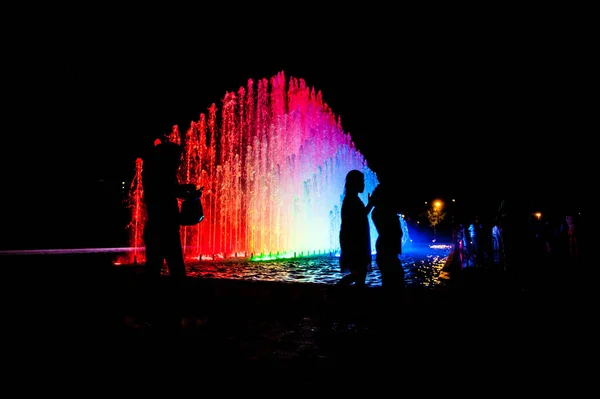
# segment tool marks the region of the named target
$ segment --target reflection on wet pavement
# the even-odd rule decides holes
[[[216,262],[208,261],[188,265],[188,276],[208,281],[197,291],[198,297],[191,297],[187,303],[192,304],[180,331],[180,337],[193,339],[182,351],[186,358],[200,358],[211,364],[222,364],[228,367],[241,361],[268,367],[270,372],[278,370],[291,370],[310,373],[311,378],[303,381],[304,386],[320,386],[329,382],[332,377],[327,373],[314,373],[318,370],[336,370],[339,364],[356,365],[393,359],[393,349],[401,346],[403,330],[395,325],[410,325],[409,332],[413,345],[420,332],[437,331],[426,324],[432,320],[437,320],[444,310],[423,310],[423,320],[408,308],[398,307],[393,310],[377,299],[379,290],[368,290],[372,295],[362,296],[351,288],[337,292],[334,284],[343,276],[339,271],[339,259],[331,255],[309,258],[253,262],[243,261]],[[405,249],[400,257],[405,273],[405,286],[433,288],[444,285],[444,267],[452,251],[451,245],[416,245]],[[372,287],[381,286],[381,275],[374,261],[373,270],[368,275],[367,284]],[[298,375],[292,372],[278,377],[277,381],[284,385],[297,384]],[[153,335],[152,328],[125,326],[125,332]],[[268,282],[268,284],[230,284],[226,280],[239,280],[251,282]],[[314,285],[323,284],[323,291]],[[307,288],[298,292],[298,286]]]
[[[188,276],[205,278],[266,281],[335,284],[342,276],[339,270],[339,259],[334,256],[321,256],[308,258],[265,261],[221,262],[204,262],[188,265]],[[414,245],[404,251],[400,257],[405,273],[405,285],[418,285],[428,287],[433,287],[439,284],[445,277],[442,269],[451,251],[451,245]],[[381,286],[381,274],[373,260],[373,270],[368,274],[366,282],[368,286]]]

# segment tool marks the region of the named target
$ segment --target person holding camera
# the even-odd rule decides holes
[[[147,300],[151,321],[148,323],[164,326],[178,327],[181,322],[180,309],[178,299],[186,274],[180,231],[181,222],[180,218],[179,199],[200,196],[202,191],[197,189],[194,184],[179,184],[177,173],[182,161],[182,150],[181,146],[163,137],[158,144],[154,146],[143,161],[142,180],[147,219],[144,227],[143,238],[146,250],[145,275]],[[166,288],[161,285],[160,277],[162,268],[165,261],[169,272]]]

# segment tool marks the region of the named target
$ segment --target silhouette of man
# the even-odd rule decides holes
[[[145,275],[147,287],[147,300],[150,307],[150,316],[156,324],[163,322],[168,323],[166,318],[172,317],[172,326],[178,327],[181,321],[181,317],[177,312],[179,291],[186,275],[180,232],[179,198],[185,198],[191,195],[201,195],[193,184],[178,184],[177,171],[182,161],[182,149],[178,144],[170,142],[166,138],[162,138],[159,143],[155,145],[144,160],[142,175],[142,180],[147,218],[144,229],[143,236],[146,249]],[[159,289],[160,274],[165,260],[168,268],[170,279],[166,292]]]
[[[382,279],[382,286],[385,288],[393,288],[402,289],[404,285],[404,273],[399,256],[402,252],[401,242],[403,234],[398,212],[398,205],[396,199],[395,191],[390,182],[391,176],[382,172],[377,173],[380,183],[375,189],[371,198],[373,206],[371,217],[378,233],[375,246],[376,248],[376,263],[380,271]]]
[[[510,282],[515,283],[522,288],[528,285],[532,276],[530,276],[530,265],[532,262],[531,255],[533,246],[530,239],[531,205],[526,197],[521,198],[513,193],[508,193],[500,204],[498,210],[499,224],[502,234],[504,249],[504,269]]]

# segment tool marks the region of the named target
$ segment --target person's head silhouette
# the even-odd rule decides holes
[[[347,173],[346,177],[345,186],[345,190],[346,194],[356,194],[364,192],[365,184],[364,179],[364,175],[361,171],[357,170],[352,170]]]
[[[166,172],[173,172],[177,170],[181,163],[182,149],[180,145],[166,140],[162,140],[155,145],[150,156],[150,163],[154,166]]]

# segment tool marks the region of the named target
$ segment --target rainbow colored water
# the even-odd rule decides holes
[[[240,87],[237,92],[227,92],[222,100],[220,112],[214,103],[182,135],[175,125],[168,139],[182,145],[185,154],[179,174],[180,182],[204,186],[202,200],[206,219],[197,225],[180,229],[186,261],[211,259],[248,258],[259,260],[278,258],[302,257],[339,252],[340,211],[346,173],[352,169],[362,170],[365,175],[365,190],[361,197],[364,203],[378,182],[375,173],[368,167],[365,159],[355,146],[349,134],[343,131],[341,121],[323,101],[321,92],[307,86],[303,79],[290,78],[288,82],[282,71],[269,79],[249,80],[246,87]],[[144,262],[142,233],[145,217],[141,179],[142,160],[138,158],[128,200],[132,217],[129,226],[131,251],[121,263]],[[377,238],[373,224],[371,229],[372,243]],[[404,223],[404,240],[408,239],[408,232]]]

